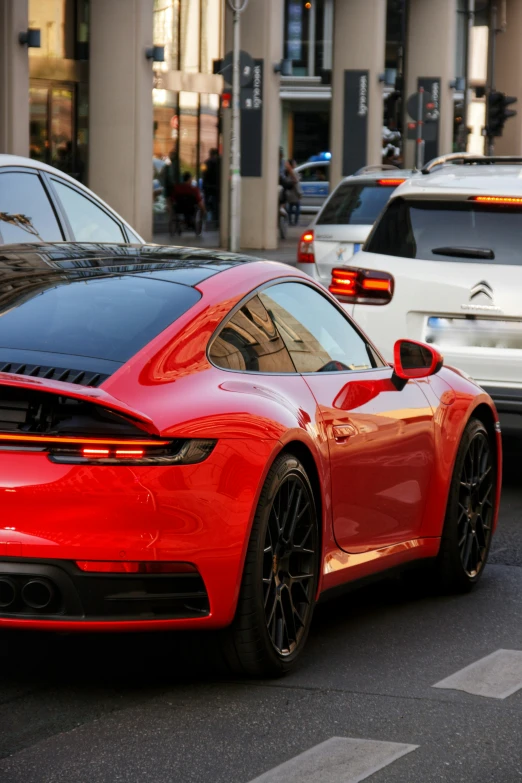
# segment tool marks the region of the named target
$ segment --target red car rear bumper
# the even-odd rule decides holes
[[[197,465],[149,467],[53,465],[42,452],[33,454],[11,452],[0,454],[0,493],[3,507],[0,528],[0,577],[13,584],[17,599],[8,606],[0,606],[0,626],[63,630],[157,630],[171,628],[224,627],[233,620],[239,590],[245,553],[257,498],[276,442],[246,440],[220,440],[206,461]],[[75,561],[180,562],[194,564],[197,574],[147,575],[82,573]],[[32,610],[23,599],[26,582],[36,579],[51,587],[53,599],[45,608]]]

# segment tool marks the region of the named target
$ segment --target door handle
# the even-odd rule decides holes
[[[350,423],[340,425],[333,425],[332,430],[333,436],[336,441],[340,443],[344,442],[352,436],[357,434],[357,431],[354,425]]]

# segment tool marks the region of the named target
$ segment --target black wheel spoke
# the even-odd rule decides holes
[[[262,580],[265,620],[268,634],[276,651],[281,655],[289,655],[295,650],[307,627],[312,610],[317,571],[317,532],[312,500],[309,489],[299,474],[290,474],[282,483],[273,500],[269,514],[263,552],[263,576]]]

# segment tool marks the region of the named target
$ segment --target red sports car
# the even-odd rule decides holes
[[[225,253],[161,247],[62,244],[3,247],[0,263],[0,628],[91,630],[223,629],[217,635],[233,666],[246,673],[276,675],[288,670],[303,649],[316,600],[349,582],[421,561],[425,577],[444,589],[468,590],[484,570],[497,515],[501,468],[499,423],[491,398],[468,378],[442,365],[442,357],[430,346],[403,340],[396,344],[394,367],[390,367],[327,290],[288,266]],[[380,281],[365,277],[358,295],[367,299],[381,295]]]

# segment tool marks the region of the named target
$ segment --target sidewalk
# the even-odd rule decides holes
[[[249,249],[240,251],[243,255],[257,256],[265,259],[278,261],[295,266],[298,241],[306,225],[288,227],[288,237],[284,240],[279,240],[279,246],[277,250],[263,250]],[[219,231],[209,231],[203,233],[200,237],[196,237],[193,233],[187,232],[180,236],[171,236],[167,233],[158,233],[153,235],[153,242],[159,244],[210,249],[221,249],[219,242]]]

